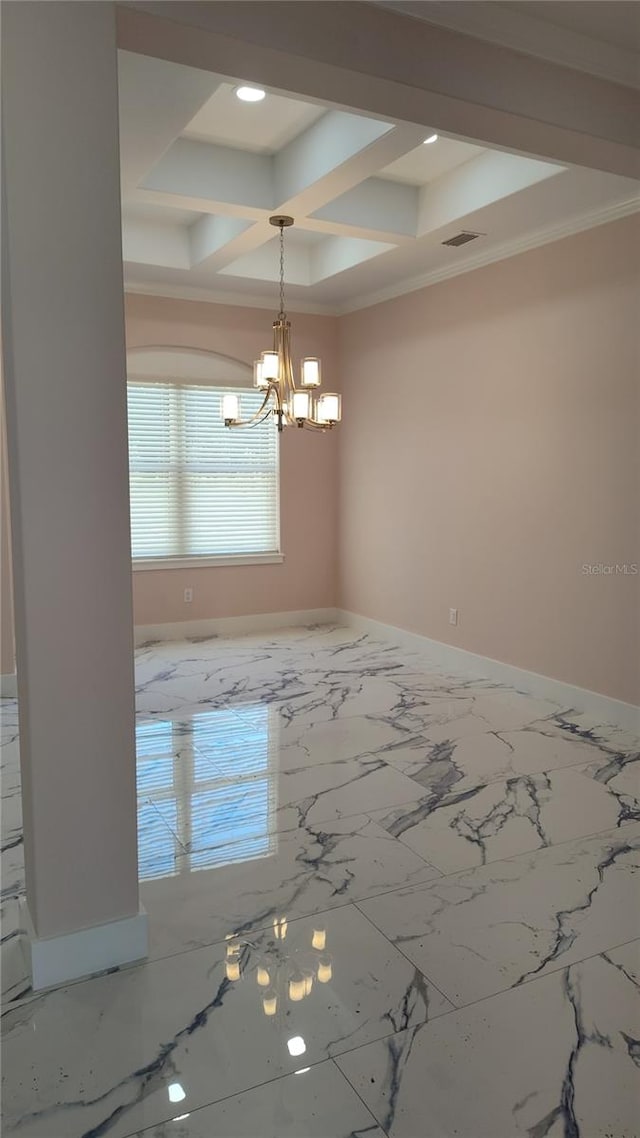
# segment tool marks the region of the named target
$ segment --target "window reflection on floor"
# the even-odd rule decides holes
[[[202,711],[183,721],[162,720],[146,721],[137,725],[137,767],[139,880],[150,880],[271,855],[276,845],[273,823],[275,813],[276,781],[270,762],[275,751],[268,706],[244,705],[242,717],[229,710]]]

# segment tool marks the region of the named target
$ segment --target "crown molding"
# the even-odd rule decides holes
[[[128,281],[125,277],[124,284],[124,294],[155,296],[181,300],[201,301],[230,306],[256,308],[275,311],[277,306],[273,299],[260,296],[189,286]],[[338,316],[338,308],[334,305],[325,305],[302,300],[294,300],[287,303],[287,310],[291,313],[331,316]]]
[[[618,219],[640,211],[640,195],[598,210],[579,215],[564,222],[539,229],[528,235],[499,244],[455,261],[452,265],[443,266],[420,275],[403,281],[345,303],[338,308],[338,316],[373,306],[502,260]]]

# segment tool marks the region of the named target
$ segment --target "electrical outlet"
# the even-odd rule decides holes
[[[193,600],[193,587],[188,587],[184,589],[184,603],[191,603]]]
[[[449,623],[454,626],[458,624],[458,612],[457,608],[449,608]]]

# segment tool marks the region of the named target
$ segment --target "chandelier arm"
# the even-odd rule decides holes
[[[241,427],[250,426],[262,421],[272,413],[272,408],[266,409],[272,395],[275,395],[276,406],[275,411],[280,410],[280,394],[277,384],[269,382],[262,404],[250,419],[242,420],[230,421],[226,424],[230,427]]]
[[[291,357],[290,326],[286,318],[279,317],[274,324],[274,351],[278,354],[279,364],[279,389],[281,408],[285,420],[289,423],[295,422],[292,415],[293,399],[295,388]]]
[[[273,414],[274,414],[274,410],[270,408],[259,418],[253,417],[247,420],[242,420],[230,421],[224,425],[228,426],[231,429],[243,429],[250,428],[263,422]]]

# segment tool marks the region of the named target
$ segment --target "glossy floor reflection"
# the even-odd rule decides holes
[[[486,680],[446,674],[419,656],[340,627],[288,629],[268,636],[148,645],[137,652],[137,781],[141,895],[150,919],[151,961],[34,997],[29,984],[20,902],[24,889],[16,702],[2,701],[2,944],[4,1133],[40,1138],[271,1138],[454,1138],[560,1138],[638,1138],[639,1099],[640,755],[638,741],[623,732]]]

